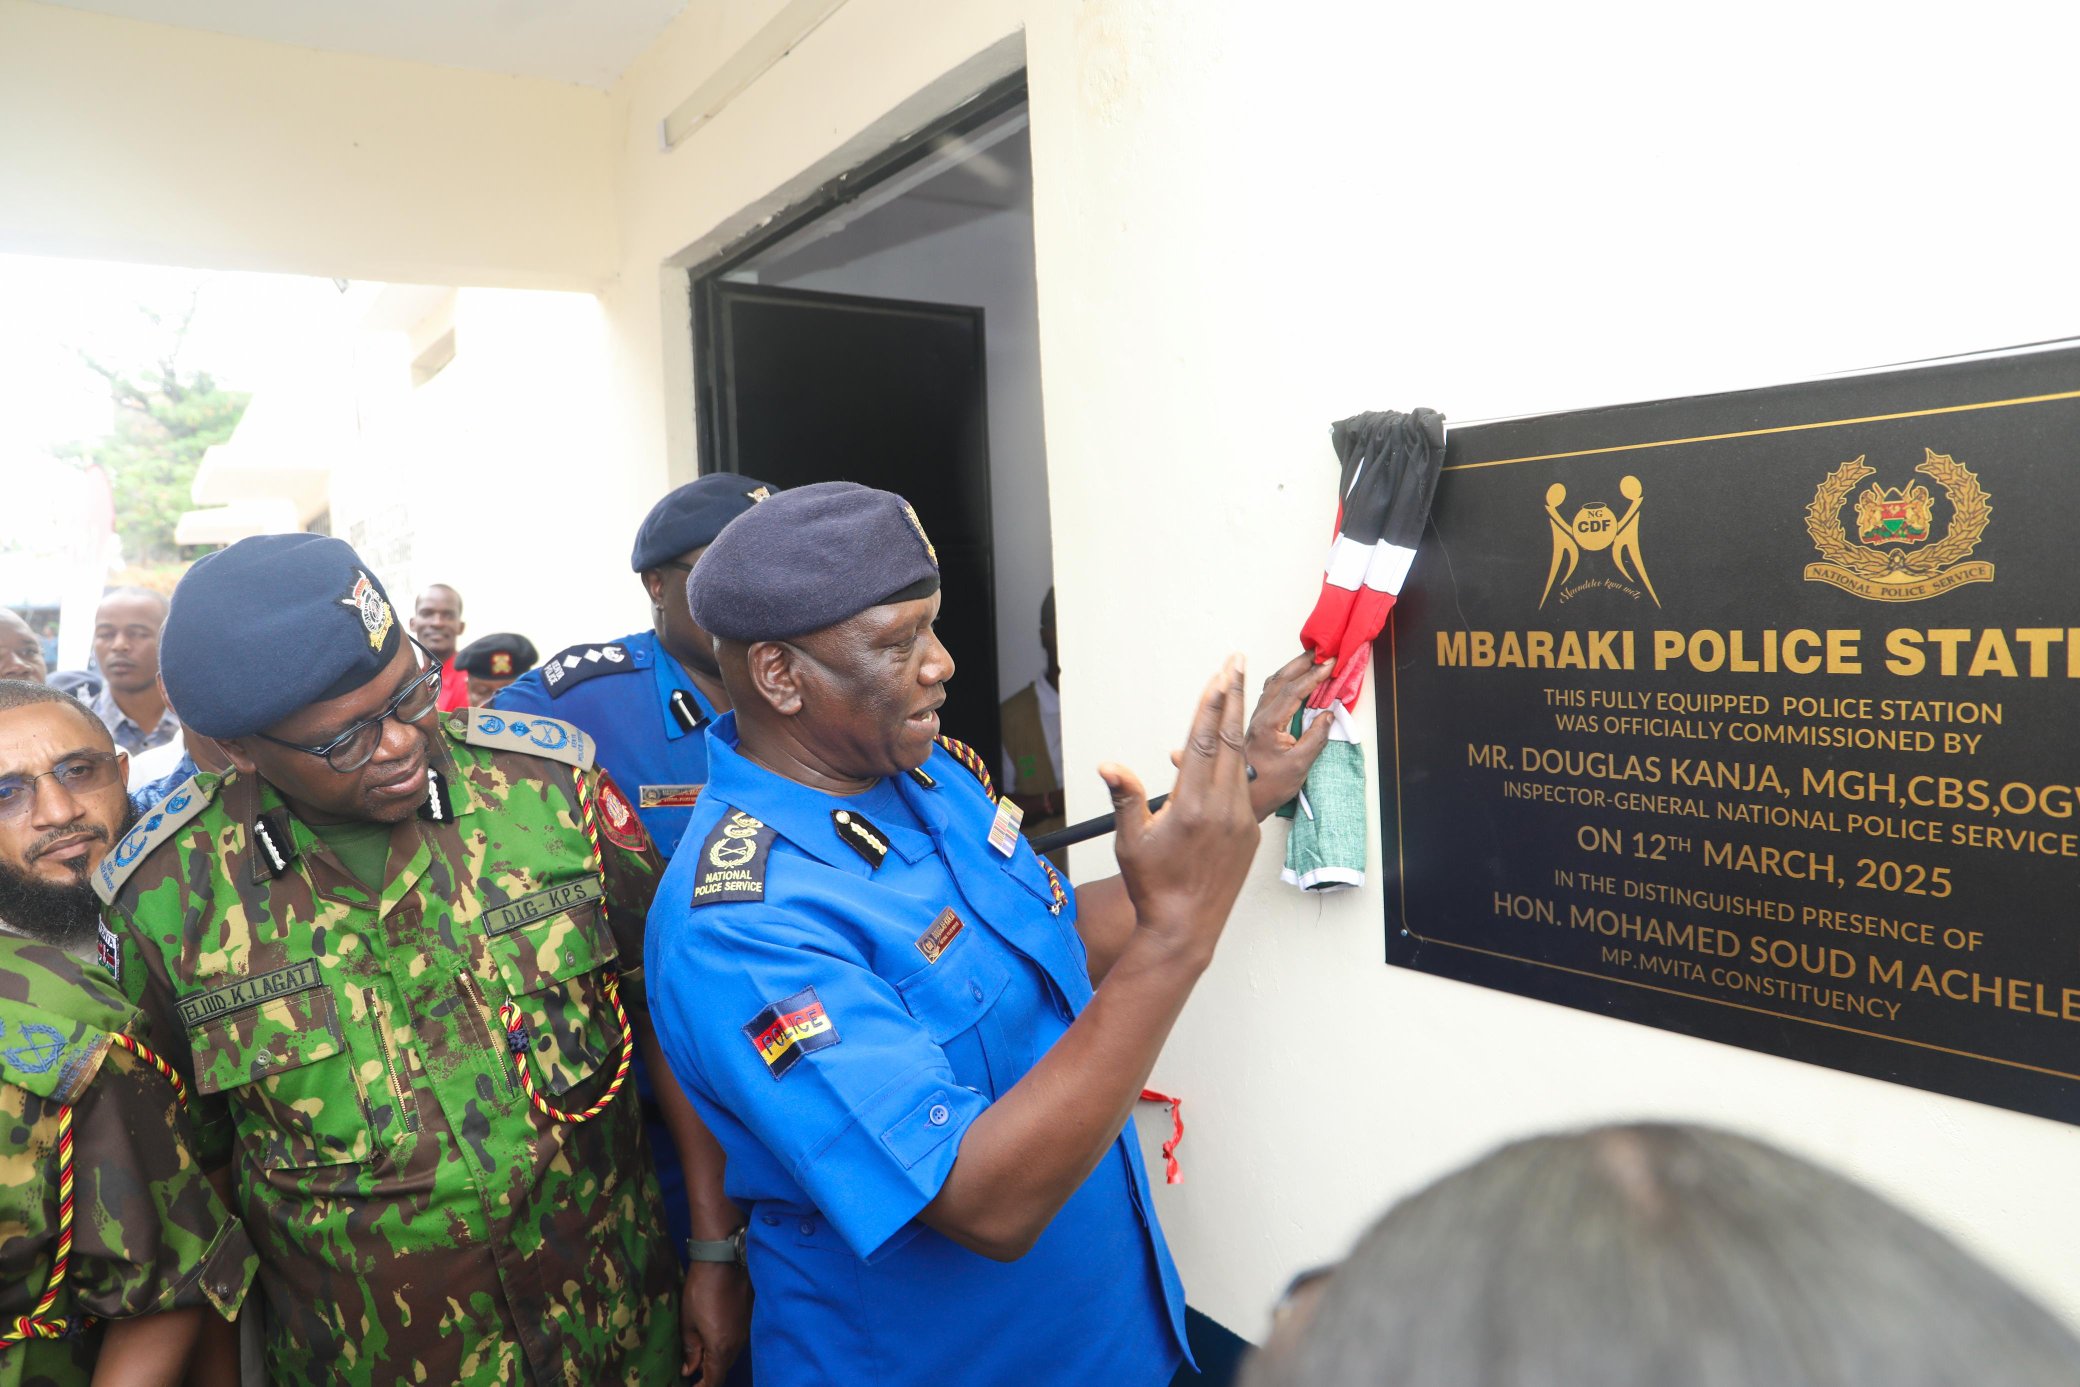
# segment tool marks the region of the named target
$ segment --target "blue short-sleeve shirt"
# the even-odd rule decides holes
[[[986,843],[995,807],[967,769],[936,748],[919,776],[889,778],[859,796],[830,796],[764,770],[737,753],[733,715],[709,728],[709,785],[653,904],[645,959],[653,1019],[674,1071],[727,1153],[727,1192],[748,1207],[754,1368],[761,1381],[1165,1384],[1184,1356],[1183,1293],[1154,1211],[1132,1121],[1024,1258],[1003,1264],[971,1252],[916,1221],[950,1173],[969,1125],[1035,1065],[1093,996],[1073,905],[1022,840],[1008,859]]]
[[[632,801],[659,851],[669,859],[685,829],[709,767],[703,730],[718,714],[696,687],[676,658],[659,646],[654,632],[642,632],[609,642],[569,647],[507,686],[490,700],[494,708],[552,716],[579,726],[595,739],[597,760]]]

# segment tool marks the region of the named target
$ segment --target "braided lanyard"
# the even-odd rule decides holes
[[[500,1004],[499,1016],[506,1029],[506,1040],[524,1090],[535,1109],[552,1121],[576,1124],[596,1119],[615,1099],[624,1086],[632,1065],[634,1046],[632,1029],[620,996],[618,974],[607,973],[603,988],[622,1032],[619,1057],[613,1078],[604,1094],[583,1112],[572,1112],[553,1106],[538,1091],[528,1059],[530,1045],[527,1030],[516,1005],[509,999]],[[594,799],[583,768],[574,775],[580,823],[590,845],[602,891],[599,908],[600,924],[606,926],[608,884],[597,824]]]
[[[60,1105],[57,1116],[58,1204],[58,1234],[52,1269],[46,1287],[30,1315],[13,1318],[0,1333],[0,1349],[32,1338],[54,1340],[85,1332],[96,1320],[87,1314],[73,1319],[50,1315],[68,1278],[72,1249],[75,1206],[73,1119],[73,1104]],[[169,1080],[181,1107],[187,1104],[186,1085],[174,1069],[146,1045],[126,1033],[110,1033],[111,1043],[125,1048]]]

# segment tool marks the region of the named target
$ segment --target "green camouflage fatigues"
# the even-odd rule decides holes
[[[207,1305],[229,1318],[236,1313],[258,1265],[245,1232],[220,1201],[193,1154],[192,1131],[169,1082],[133,1053],[112,1043],[114,1031],[145,1039],[142,1017],[125,1001],[104,972],[51,945],[0,932],[0,1329],[33,1312],[49,1281],[58,1231],[58,1112],[73,1105],[74,1241],[68,1276],[49,1315],[76,1322],[80,1317],[126,1318]],[[98,1324],[73,1338],[28,1340],[0,1349],[0,1387],[84,1387],[90,1380],[105,1328]]]
[[[194,1083],[205,1162],[237,1161],[239,1201],[267,1272],[269,1373],[275,1383],[598,1384],[676,1382],[679,1357],[676,1260],[657,1219],[658,1195],[632,1084],[591,1122],[559,1122],[537,1111],[524,1091],[498,1010],[511,999],[525,1022],[534,1083],[549,1104],[580,1114],[609,1090],[622,1041],[604,983],[618,972],[624,1005],[641,1018],[642,928],[659,861],[628,803],[591,764],[591,740],[566,723],[463,709],[431,736],[429,804],[391,831],[385,885],[376,901],[264,780],[200,775],[165,800],[111,853],[95,881],[124,931],[120,975]],[[596,799],[607,888],[602,922],[600,864],[582,828],[575,783],[582,774]]]

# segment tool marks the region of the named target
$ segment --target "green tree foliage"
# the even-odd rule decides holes
[[[242,416],[250,396],[221,388],[208,372],[183,369],[179,355],[196,307],[192,296],[182,313],[168,315],[141,308],[162,339],[150,362],[115,363],[83,349],[83,363],[107,382],[114,410],[112,428],[102,437],[59,449],[59,456],[102,466],[111,480],[115,503],[116,527],[127,562],[147,566],[170,563],[180,558],[173,534],[179,515],[193,507],[191,487],[205,449],[228,440]]]

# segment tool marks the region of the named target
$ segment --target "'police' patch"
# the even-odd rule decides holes
[[[588,770],[593,763],[594,746],[591,738],[576,726],[560,720],[536,715],[515,716],[502,710],[474,708],[466,711],[462,737],[468,744],[499,750],[515,751],[556,760]]]
[[[639,785],[638,805],[643,809],[664,808],[690,808],[696,805],[704,787],[699,784],[675,784],[649,785]]]
[[[251,1008],[283,996],[323,986],[322,974],[317,960],[306,960],[288,967],[180,998],[179,1008],[184,1024],[193,1029],[227,1014]]]
[[[836,1045],[840,1039],[830,1018],[812,986],[768,1006],[742,1028],[775,1079],[783,1076],[807,1053]]]
[[[635,810],[611,779],[602,774],[597,783],[597,799],[601,832],[614,846],[629,851],[640,851],[648,845],[648,839]]]
[[[602,645],[577,645],[560,652],[540,666],[543,683],[551,698],[557,698],[582,683],[601,675],[629,672],[639,667],[620,644],[609,643]]]
[[[738,810],[732,810],[719,821],[702,845],[692,904],[696,906],[718,902],[763,901],[767,854],[776,835],[766,824]]]
[[[890,849],[885,835],[863,816],[853,811],[841,809],[831,812],[838,837],[862,857],[871,868],[878,868]]]
[[[127,833],[104,858],[92,876],[95,891],[104,905],[111,903],[127,878],[152,852],[203,811],[214,797],[217,782],[212,781],[206,788],[197,776],[184,783],[158,804]]]
[[[104,920],[97,921],[98,943],[97,956],[99,963],[121,984],[122,954],[120,941]]]
[[[935,963],[952,944],[965,927],[964,923],[951,907],[944,908],[928,929],[914,941],[916,947],[929,964]]]

